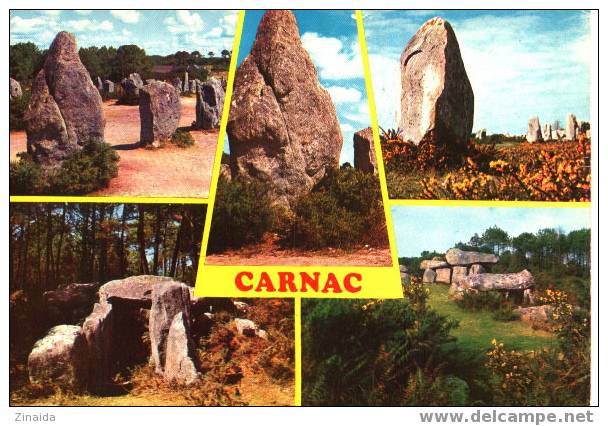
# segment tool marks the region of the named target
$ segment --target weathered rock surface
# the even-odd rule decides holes
[[[189,83],[189,79],[188,72],[185,72],[184,75],[183,83],[183,87],[182,88],[183,92],[189,92],[190,88]]]
[[[171,83],[173,86],[178,92],[179,93],[181,93],[182,89],[182,81],[179,77],[175,77],[172,81]]]
[[[192,94],[196,94],[197,87],[198,81],[199,80],[190,80],[189,85],[189,92]]]
[[[423,283],[433,283],[436,281],[436,277],[437,275],[435,271],[431,269],[426,269],[423,274]]]
[[[404,265],[400,264],[399,267],[399,271],[404,273],[409,271],[408,270],[408,269],[406,265]]]
[[[212,78],[202,83],[197,84],[196,109],[196,127],[206,130],[209,130],[220,127],[221,119],[224,105],[225,95],[225,91],[220,81],[214,78]]]
[[[440,260],[422,260],[420,264],[420,268],[421,270],[428,269],[434,269],[448,267],[449,265],[446,261]]]
[[[44,65],[33,82],[30,102],[24,115],[27,138],[28,153],[45,168],[54,168],[60,165],[63,160],[89,142],[100,142],[104,140],[105,117],[103,113],[101,96],[95,87],[86,69],[80,60],[74,35],[66,32],[59,32],[49,48]]]
[[[462,278],[466,277],[468,274],[468,267],[466,266],[454,266],[452,269],[452,282],[457,282]]]
[[[229,138],[232,176],[241,175],[268,182],[273,186],[272,195],[275,202],[286,206],[299,195],[309,191],[326,173],[326,169],[338,168],[342,142],[342,134],[330,95],[319,83],[314,65],[302,45],[296,20],[291,12],[284,10],[271,10],[266,12],[262,18],[250,53],[241,64],[236,73],[227,130]]]
[[[417,144],[425,140],[437,145],[441,145],[456,149],[465,147],[472,132],[474,109],[474,94],[463,63],[457,39],[451,25],[442,18],[436,17],[425,23],[409,41],[401,56],[401,115],[399,126],[403,131],[403,138]]]
[[[71,324],[76,322],[88,314],[96,300],[98,285],[90,283],[72,283],[54,290],[43,293],[43,299],[47,314],[47,320],[54,324],[65,323]]]
[[[99,301],[101,304],[110,303],[118,304],[135,308],[143,308],[150,309],[152,302],[152,292],[155,285],[161,282],[173,282],[172,278],[159,276],[147,275],[134,276],[119,280],[114,280],[107,283],[100,287],[99,292]]]
[[[573,113],[568,113],[566,120],[566,124],[565,135],[566,140],[574,141],[576,140],[579,128],[576,117]]]
[[[96,86],[99,91],[103,90],[103,82],[100,76],[97,76],[96,81]]]
[[[87,351],[86,342],[81,327],[72,325],[59,325],[51,329],[44,338],[37,341],[29,355],[27,365],[30,382],[37,384],[53,384],[74,391],[83,390],[86,385],[86,379],[88,371]]]
[[[535,283],[532,275],[528,270],[524,270],[518,273],[498,274],[485,273],[466,276],[457,280],[453,278],[453,282],[462,290],[472,289],[480,291],[507,290],[525,290],[533,287]]]
[[[452,272],[451,268],[447,267],[443,267],[445,268],[441,268],[435,269],[436,275],[436,281],[439,282],[449,284],[451,281]]]
[[[105,80],[103,83],[103,91],[107,94],[113,94],[115,90],[115,86],[113,82],[109,80]]]
[[[140,129],[140,142],[144,145],[158,144],[170,140],[177,129],[181,113],[181,106],[179,94],[175,88],[166,82],[154,81],[140,89],[139,102],[139,109],[141,126]]]
[[[149,319],[149,331],[151,346],[151,352],[150,363],[157,373],[163,373],[166,358],[167,340],[171,324],[175,316],[179,313],[183,313],[183,321],[187,323],[189,328],[190,318],[190,294],[189,287],[182,283],[174,281],[164,281],[155,284],[152,290],[152,302]]]
[[[138,73],[131,73],[128,77],[121,80],[122,93],[119,101],[124,104],[131,105],[137,105],[139,102],[139,97],[140,89],[145,85],[141,77]]]
[[[450,265],[471,265],[476,263],[485,264],[492,264],[497,263],[499,259],[497,255],[478,252],[468,251],[464,251],[456,248],[452,248],[447,251],[445,256],[447,261]]]
[[[194,361],[194,347],[190,335],[188,320],[182,311],[176,314],[171,322],[168,332],[166,346],[166,358],[164,366],[164,376],[166,380],[188,385],[197,380],[198,376],[196,365]]]
[[[22,89],[20,83],[16,80],[12,78],[9,78],[9,96],[11,100],[13,99],[20,98],[23,94]]]
[[[551,140],[552,138],[552,126],[548,123],[546,123],[543,129],[542,135],[544,140],[547,141]]]
[[[546,330],[551,330],[552,326],[552,321],[553,307],[550,305],[541,305],[543,306],[520,307],[515,310],[520,316],[521,320],[530,324],[535,327]]]
[[[252,321],[248,319],[234,318],[234,324],[239,334],[252,337],[256,335],[257,328],[256,324]]]
[[[470,275],[484,273],[486,272],[484,267],[480,264],[474,264],[470,267],[469,274]]]
[[[366,173],[377,174],[378,171],[372,128],[368,127],[355,133],[353,138],[354,142],[354,167],[361,170]]]
[[[95,303],[92,313],[84,321],[82,327],[83,334],[86,341],[89,367],[88,376],[88,385],[89,389],[99,391],[111,381],[111,361],[113,330],[113,319],[112,304],[101,304]]]
[[[530,119],[528,123],[528,130],[526,136],[526,140],[530,143],[538,142],[542,142],[543,138],[541,128],[539,117],[535,116]]]

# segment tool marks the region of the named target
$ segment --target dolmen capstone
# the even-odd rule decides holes
[[[177,129],[181,113],[181,108],[180,97],[177,89],[168,83],[157,81],[152,81],[140,89],[139,98],[140,128],[140,143],[144,146],[151,146],[158,147],[163,143],[170,140]]]
[[[225,90],[222,86],[220,81],[214,78],[211,78],[202,83],[196,83],[196,108],[195,106],[196,116],[195,127],[204,130],[209,130],[219,128],[223,110],[225,95]]]
[[[401,54],[401,115],[398,126],[403,130],[403,139],[412,142],[417,145],[423,141],[449,148],[451,152],[458,152],[467,145],[473,127],[474,105],[474,94],[464,65],[456,36],[449,22],[439,17],[435,17],[424,23],[408,43]]]
[[[423,274],[423,283],[430,283],[439,282],[449,284],[460,278],[473,274],[477,274],[484,270],[482,266],[497,263],[499,259],[497,255],[471,251],[465,251],[455,248],[450,248],[445,255],[445,259],[438,257],[428,260],[423,260],[420,264],[420,269],[425,271]]]
[[[268,183],[271,187],[270,194],[274,203],[289,208],[292,201],[302,194],[310,191],[326,174],[327,170],[338,168],[343,139],[335,108],[328,91],[321,86],[314,64],[302,44],[295,16],[288,10],[269,10],[262,16],[251,51],[240,65],[235,74],[234,87],[227,128],[230,150],[230,164],[233,177],[241,176]]]
[[[24,117],[27,136],[27,150],[34,160],[45,169],[53,169],[59,167],[63,161],[82,148],[85,144],[104,141],[105,118],[101,96],[92,81],[88,72],[80,60],[75,37],[70,33],[63,31],[56,36],[49,49],[43,67],[32,82],[32,95]]]
[[[149,276],[143,275],[109,282],[99,288],[97,302],[81,325],[57,325],[35,344],[28,358],[28,373],[32,383],[54,383],[73,391],[86,390],[100,393],[110,382],[117,363],[126,352],[133,350],[136,345],[142,343],[123,341],[130,338],[140,341],[142,336],[133,336],[129,329],[139,329],[133,323],[134,315],[145,310],[147,322],[141,332],[149,331],[150,345],[146,351],[149,355],[150,365],[169,382],[189,384],[196,380],[199,376],[191,333],[191,307],[197,303],[191,296],[192,292],[189,287],[168,277]],[[116,346],[122,341],[123,346]]]
[[[21,97],[23,94],[22,89],[20,83],[16,80],[12,78],[9,78],[9,94],[10,100],[16,99]]]
[[[353,138],[354,146],[354,167],[366,173],[373,174],[378,174],[375,148],[372,129],[370,126],[355,133]]]

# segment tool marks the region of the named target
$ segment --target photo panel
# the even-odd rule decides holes
[[[370,10],[363,12],[371,71],[389,195],[393,199],[545,201],[590,201],[591,169],[591,115],[593,42],[591,33],[592,10]]]

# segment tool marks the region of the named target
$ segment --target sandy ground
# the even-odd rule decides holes
[[[263,266],[267,265],[276,266],[392,266],[390,249],[364,248],[353,251],[348,251],[333,249],[328,249],[317,251],[293,250],[283,250],[256,245],[233,251],[227,251],[220,254],[211,254],[206,256],[204,264],[217,266],[234,265]]]
[[[218,137],[218,131],[191,130],[191,134],[197,143],[193,147],[179,148],[171,145],[158,149],[147,149],[138,146],[140,129],[138,106],[115,105],[115,100],[104,102],[106,121],[105,135],[106,141],[114,147],[120,156],[118,176],[111,181],[109,187],[89,195],[104,196],[184,197],[208,198],[209,189]],[[181,97],[182,113],[179,127],[189,127],[195,119],[195,98]],[[24,131],[10,133],[10,158],[15,161],[18,153],[26,151],[26,136]]]

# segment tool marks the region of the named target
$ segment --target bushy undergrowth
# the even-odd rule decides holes
[[[216,252],[231,248],[239,248],[246,244],[258,244],[265,233],[271,231],[275,223],[276,211],[271,202],[268,185],[261,182],[239,178],[230,180],[220,175],[218,183],[209,243],[209,249]]]
[[[388,239],[381,199],[380,185],[377,177],[348,166],[344,166],[339,169],[330,171],[316,186],[312,191],[299,197],[293,205],[293,214],[286,220],[279,231],[284,245],[309,249],[319,249],[327,247],[340,248],[351,248],[357,245],[369,244],[375,246],[386,246]]]
[[[31,93],[29,89],[24,89],[21,97],[15,98],[10,100],[9,109],[9,127],[10,131],[17,131],[25,129],[25,123],[23,117],[29,103]]]
[[[189,131],[183,129],[179,129],[171,136],[171,143],[181,148],[186,148],[194,145],[195,143],[194,139]]]
[[[459,386],[459,392],[447,392],[445,384],[453,380],[441,373],[446,357],[442,347],[453,340],[449,335],[450,331],[456,324],[426,308],[426,291],[415,278],[405,291],[406,300],[303,300],[303,400],[306,405],[454,405],[466,399],[464,387]]]
[[[109,144],[101,142],[91,142],[84,145],[83,148],[64,161],[58,169],[46,172],[26,154],[21,155],[20,160],[11,162],[9,174],[11,195],[83,195],[108,186],[111,179],[117,175],[119,157]]]

